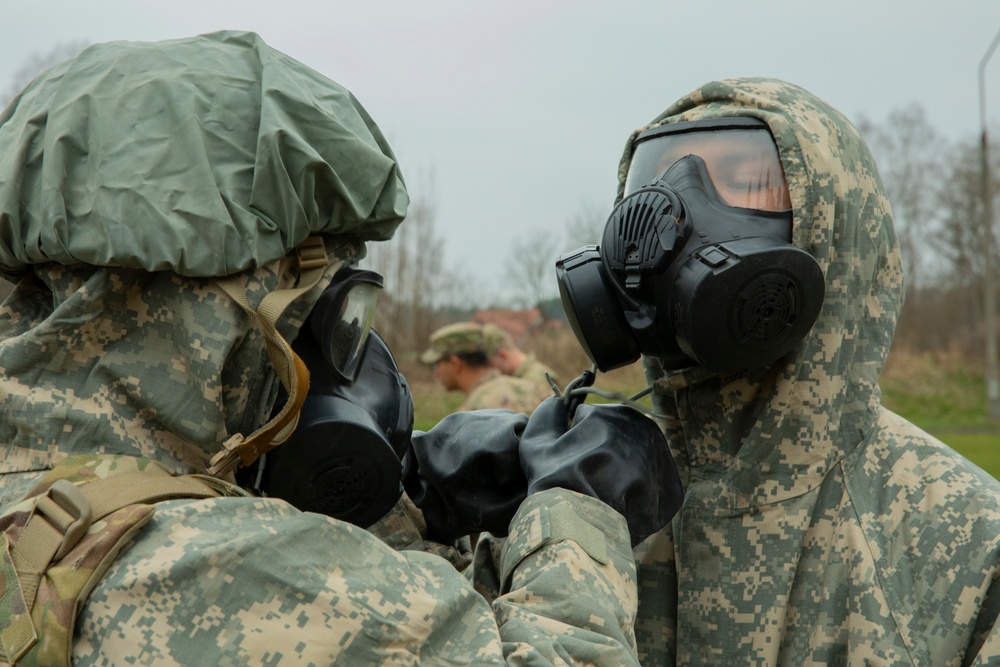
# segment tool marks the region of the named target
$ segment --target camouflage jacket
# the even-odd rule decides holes
[[[506,409],[529,415],[541,401],[553,394],[547,384],[541,385],[526,379],[504,375],[492,368],[472,387],[458,410],[465,411],[483,409]]]
[[[605,505],[560,489],[528,499],[517,514],[504,555],[505,593],[489,605],[448,561],[424,551],[418,516],[398,511],[375,528],[388,528],[384,543],[363,529],[316,514],[300,512],[282,502],[258,497],[160,502],[151,521],[99,582],[80,615],[73,665],[142,664],[169,665],[444,665],[563,664],[567,657],[584,665],[637,665],[631,625],[636,603],[634,571],[625,523]]]
[[[790,189],[794,216],[793,243],[817,257],[826,275],[826,301],[811,334],[780,362],[759,371],[714,376],[699,368],[665,373],[651,357],[643,360],[662,424],[687,485],[684,506],[666,529],[636,549],[640,599],[636,633],[643,665],[989,665],[1000,663],[1000,585],[1000,484],[943,444],[880,406],[879,378],[903,299],[903,275],[890,209],[872,155],[854,127],[828,104],[795,86],[766,78],[711,82],[675,103],[652,124],[721,116],[748,115],[766,120],[775,138]],[[624,183],[630,157],[628,150],[621,161],[620,184]]]
[[[73,652],[74,664],[240,665],[249,664],[562,664],[567,658],[586,664],[636,664],[633,623],[636,606],[635,570],[624,520],[607,507],[582,496],[559,491],[530,498],[522,507],[504,556],[503,595],[489,604],[456,569],[460,556],[443,546],[424,541],[422,517],[405,501],[371,533],[321,515],[300,512],[282,501],[252,497],[164,501],[98,583],[80,613]],[[0,511],[8,510],[52,467],[70,455],[100,454],[149,458],[178,473],[199,472],[227,434],[259,423],[268,413],[272,377],[260,339],[242,312],[212,281],[138,270],[47,264],[26,275],[0,309],[0,428],[6,449],[0,472]],[[267,266],[244,275],[252,303],[267,286],[287,282],[281,267]],[[287,312],[282,326],[291,327],[303,304],[296,302]]]

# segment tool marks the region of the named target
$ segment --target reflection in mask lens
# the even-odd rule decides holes
[[[370,283],[358,283],[350,288],[343,303],[341,316],[333,323],[333,328],[327,338],[327,352],[334,366],[346,377],[353,377],[356,371],[360,353],[366,342],[369,333],[380,288]]]
[[[375,272],[350,269],[338,274],[317,302],[310,320],[311,331],[319,342],[325,358],[339,376],[347,381],[353,380],[357,372],[358,363],[368,338],[379,292],[382,286],[382,277]]]
[[[640,134],[634,145],[634,151],[625,185],[626,195],[649,183],[683,157],[693,154],[703,158],[713,184],[728,206],[768,211],[785,211],[791,208],[789,195],[776,146],[765,124],[757,119],[737,118],[737,119],[685,122],[657,127]]]

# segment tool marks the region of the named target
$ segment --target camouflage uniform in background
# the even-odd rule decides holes
[[[459,407],[458,411],[466,411],[491,408],[506,409],[525,414],[530,415],[540,402],[552,395],[551,389],[527,379],[507,376],[492,368],[470,390],[465,399]]]
[[[537,359],[535,353],[527,353],[523,362],[511,373],[512,377],[526,379],[546,387],[550,387],[549,378],[558,386],[562,386],[554,370]],[[488,353],[491,356],[506,345],[513,345],[510,334],[498,325],[488,323],[483,325],[484,335],[487,341]]]
[[[793,243],[818,258],[826,277],[826,301],[810,336],[778,364],[754,371],[713,376],[699,368],[665,373],[652,358],[643,359],[648,379],[654,386],[653,402],[687,487],[684,506],[668,528],[645,541],[636,551],[640,600],[636,631],[642,665],[739,665],[804,667],[826,665],[1000,665],[1000,484],[957,453],[880,405],[878,381],[903,301],[903,277],[891,213],[873,158],[858,132],[840,113],[799,87],[770,79],[735,79],[707,84],[674,104],[652,124],[737,115],[763,118],[774,135],[791,194],[794,218]],[[627,149],[619,167],[620,199],[631,156]]]
[[[547,383],[540,384],[529,380],[505,375],[489,366],[483,366],[484,374],[469,390],[458,411],[468,411],[482,409],[506,409],[530,415],[540,402],[552,395],[551,389]],[[489,356],[492,342],[485,326],[474,322],[457,322],[440,328],[431,334],[428,347],[420,356],[421,362],[432,366],[450,355],[481,354],[485,359]]]
[[[73,665],[191,665],[566,664],[634,665],[635,570],[623,517],[593,498],[558,489],[538,493],[522,504],[503,554],[503,595],[487,603],[459,572],[468,557],[453,546],[427,542],[423,517],[406,497],[370,531],[229,487],[229,497],[172,500],[141,508],[145,522],[81,605],[71,650]],[[0,116],[0,175],[41,163],[53,167],[41,181],[0,179],[0,223],[5,244],[21,239],[27,225],[101,253],[100,234],[81,239],[82,221],[20,204],[37,195],[127,198],[138,192],[116,186],[94,189],[86,181],[119,166],[121,179],[145,177],[135,163],[76,163],[72,160],[104,156],[97,135],[91,151],[63,121],[84,118],[90,130],[106,129],[112,143],[124,128],[156,128],[161,113],[179,122],[149,144],[180,182],[162,184],[171,203],[197,192],[183,187],[193,172],[214,189],[204,199],[259,223],[280,184],[241,162],[215,174],[199,161],[216,149],[250,157],[274,135],[283,143],[271,156],[304,156],[303,161],[277,159],[317,200],[282,199],[290,212],[318,218],[332,258],[320,283],[287,307],[276,327],[290,340],[339,266],[357,262],[365,248],[354,237],[388,238],[406,210],[406,194],[393,157],[377,129],[347,90],[308,70],[290,87],[281,69],[302,67],[247,33],[221,33],[160,44],[116,43],[92,47],[72,62],[49,71]],[[5,275],[20,274],[16,288],[0,308],[0,507],[5,530],[31,507],[19,501],[36,483],[74,455],[73,483],[134,472],[159,476],[200,472],[230,434],[251,432],[269,418],[277,385],[258,327],[213,279],[166,271],[41,260],[31,252],[73,250],[73,244],[45,243],[0,249]],[[268,292],[295,284],[300,272],[295,260],[275,258],[237,274],[254,308]],[[8,638],[6,623],[24,611],[16,605],[18,585],[6,547],[0,550],[3,603],[0,607],[0,644]],[[332,98],[338,120],[306,125],[335,137],[321,156],[287,124],[329,107]],[[137,231],[169,208],[135,196],[132,204],[109,211],[136,214],[124,228]],[[23,664],[56,665],[67,658],[38,643]],[[63,576],[86,580],[86,554],[70,550]],[[40,124],[36,107],[53,90],[61,104]],[[264,112],[268,99],[302,104],[293,115]],[[100,543],[113,522],[97,521],[80,545]],[[316,165],[342,154],[351,166],[337,179],[333,165]],[[171,89],[188,75],[197,91],[190,99]],[[100,225],[102,208],[66,206],[62,215],[93,213]],[[45,618],[65,630],[77,611]],[[352,136],[367,157],[344,151]],[[247,250],[234,233],[226,251]],[[324,189],[333,185],[346,187],[338,201]],[[179,150],[202,138],[206,151]],[[211,109],[227,122],[202,122]],[[199,113],[177,111],[193,99]],[[190,212],[196,198],[169,212]],[[75,100],[90,111],[72,117]],[[264,200],[247,207],[250,190]],[[31,150],[7,150],[23,139]],[[121,141],[135,155],[142,144]],[[129,243],[128,234],[104,241]],[[200,246],[183,259],[197,261]],[[246,122],[228,116],[248,112]]]
[[[549,381],[546,376],[559,386],[559,378],[551,368],[537,359],[535,353],[528,353],[525,360],[514,372],[512,376],[518,378],[525,379],[543,386],[549,386]]]

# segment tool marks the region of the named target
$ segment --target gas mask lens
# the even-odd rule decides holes
[[[628,194],[652,182],[675,163],[687,155],[697,155],[704,160],[711,181],[726,204],[735,207],[767,211],[788,211],[792,206],[776,146],[765,123],[757,118],[732,118],[669,124],[644,131],[635,139],[632,159],[626,179],[624,194]]]
[[[359,361],[370,331],[379,292],[383,284],[382,276],[374,272],[354,269],[347,269],[337,275],[317,303],[314,313],[321,316],[310,318],[311,332],[319,343],[324,357],[334,371],[345,381],[353,381],[357,373]]]

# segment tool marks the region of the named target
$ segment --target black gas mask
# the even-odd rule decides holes
[[[643,354],[661,359],[666,367],[677,369],[696,364],[717,371],[757,368],[772,363],[787,353],[807,335],[819,314],[825,292],[824,275],[814,257],[791,244],[792,214],[778,153],[765,123],[751,117],[670,124],[648,130],[637,137],[623,198],[609,216],[600,246],[587,246],[562,256],[556,264],[561,300],[576,336],[599,369],[605,371],[632,363]]]
[[[239,481],[265,495],[285,499],[300,510],[322,513],[366,528],[390,511],[401,495],[402,458],[408,447],[413,423],[413,405],[409,388],[384,340],[370,325],[382,277],[373,272],[348,269],[339,273],[329,288],[323,293],[292,346],[310,371],[310,386],[295,430],[288,440],[261,457],[255,465],[241,473]],[[275,411],[281,407],[284,397],[280,396]]]

